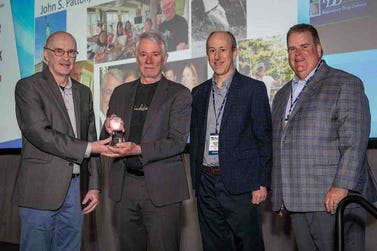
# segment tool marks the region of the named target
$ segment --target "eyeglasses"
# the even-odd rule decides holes
[[[57,56],[60,57],[62,57],[66,52],[69,57],[74,58],[77,56],[78,52],[79,51],[74,50],[74,49],[66,51],[64,50],[59,48],[53,49],[46,47],[43,48],[51,51]]]

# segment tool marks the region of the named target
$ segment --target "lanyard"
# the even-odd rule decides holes
[[[319,69],[323,62],[323,60],[320,60],[320,61],[316,67],[313,73],[308,79],[305,83],[304,86],[300,92],[293,101],[293,85],[291,85],[290,100],[290,106],[287,114],[284,119],[284,124],[287,124],[290,116],[292,112],[292,111],[300,97],[304,90],[307,85],[317,71]]]
[[[304,85],[304,86],[300,92],[293,101],[293,86],[291,86],[290,99],[290,106],[287,114],[284,120],[285,123],[287,123],[289,119],[289,115],[290,116],[293,109],[295,105],[299,99],[300,96],[303,92],[306,86],[310,79],[309,77],[309,79]]]
[[[212,86],[212,100],[214,112],[216,123],[216,134],[218,134],[219,120],[221,114],[224,108],[226,100],[228,95],[229,85],[228,85],[226,89],[226,93],[224,98],[222,102],[218,113],[216,113],[215,100],[215,94],[214,96],[215,90],[213,84]]]

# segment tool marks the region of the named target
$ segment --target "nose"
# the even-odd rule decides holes
[[[220,57],[220,52],[219,51],[215,51],[214,54],[214,58],[217,59]]]
[[[301,54],[303,50],[304,49],[298,48],[295,50],[295,56],[297,56],[301,55]]]
[[[152,61],[152,55],[148,54],[147,53],[146,59],[146,63],[151,63]]]

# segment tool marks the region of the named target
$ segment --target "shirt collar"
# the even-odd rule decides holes
[[[235,73],[235,71],[233,71],[233,72],[228,78],[223,81],[225,89],[229,89],[231,83]],[[215,90],[219,90],[221,89],[217,87],[215,79],[215,75],[213,75],[212,80],[212,84]]]
[[[68,78],[68,82],[66,86],[65,85],[65,89],[71,89],[72,87],[72,81],[70,77]]]

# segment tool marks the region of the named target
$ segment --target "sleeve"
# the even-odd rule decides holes
[[[364,92],[364,88],[361,80],[355,77],[349,77],[351,78],[342,80],[346,83],[342,83],[338,97],[337,104],[337,131],[339,142],[340,159],[338,163],[337,172],[333,182],[333,186],[350,190],[354,190],[356,192],[361,192],[357,186],[357,184],[363,172],[362,168],[365,160],[370,130],[370,113],[368,100]]]
[[[254,136],[257,142],[258,149],[260,162],[260,175],[261,173],[260,182],[261,186],[264,186],[270,188],[272,163],[272,129],[271,114],[269,102],[265,86],[263,82],[258,81],[258,85],[254,94],[252,105],[252,117],[255,122],[253,125],[253,130]]]
[[[89,161],[88,169],[89,175],[89,190],[94,189],[100,190],[101,185],[100,181],[101,173],[101,167],[99,157],[98,155],[91,154]],[[89,142],[92,142],[97,140],[97,133],[95,123],[95,117],[93,107],[92,93],[88,90],[89,114],[88,134],[87,138]],[[90,146],[91,149],[91,143],[88,143],[88,147]]]

